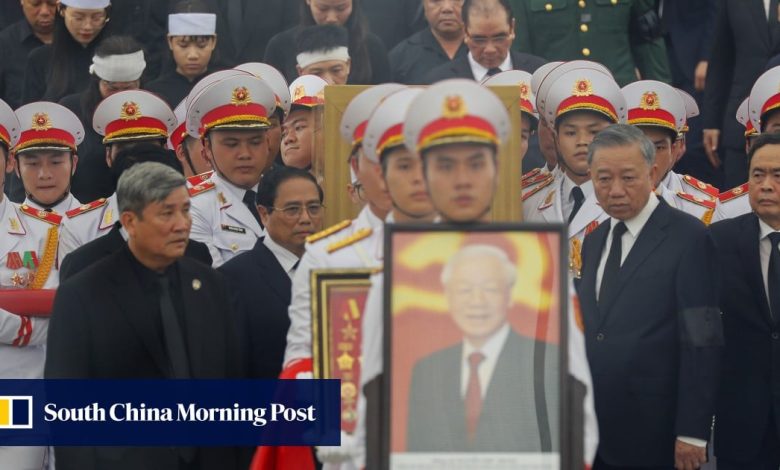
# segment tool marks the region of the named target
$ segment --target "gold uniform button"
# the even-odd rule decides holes
[[[552,4],[548,3],[545,6],[545,10],[547,11],[551,11],[553,7]]]
[[[586,24],[581,24],[580,27],[581,32],[588,32],[588,25]]]
[[[583,48],[582,51],[583,56],[587,57],[589,56],[591,52],[589,48]]]
[[[578,4],[580,8],[585,8],[586,6],[586,2],[583,0],[579,0]]]
[[[236,243],[232,243],[230,247],[233,252],[237,251],[238,249],[238,245]]]

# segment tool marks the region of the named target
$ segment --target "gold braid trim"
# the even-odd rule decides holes
[[[53,226],[48,229],[48,233],[43,256],[38,269],[36,272],[34,281],[31,283],[30,288],[35,290],[42,289],[49,277],[55,261],[58,244],[58,226]]]
[[[708,209],[701,218],[702,222],[706,225],[710,225],[713,217],[714,211],[716,209],[712,208],[714,209]]]

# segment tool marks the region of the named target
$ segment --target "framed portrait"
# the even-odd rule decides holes
[[[379,446],[383,468],[392,470],[474,468],[485,470],[566,468],[570,436],[564,425],[567,421],[567,331],[568,283],[566,265],[567,236],[563,225],[491,224],[469,226],[443,225],[389,225],[385,233],[384,304],[384,385],[381,418],[384,427]]]
[[[371,284],[370,277],[373,272],[371,269],[314,270],[311,273],[313,374],[315,379],[341,379],[341,430],[351,434],[355,430],[357,414],[357,405],[360,383],[362,313]]]

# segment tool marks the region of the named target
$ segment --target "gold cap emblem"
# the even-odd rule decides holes
[[[32,120],[32,129],[38,131],[43,131],[51,129],[52,125],[49,117],[47,113],[34,113]]]
[[[293,101],[297,101],[301,99],[305,96],[305,89],[303,85],[299,85],[294,89],[293,96]]]
[[[249,90],[245,87],[241,86],[243,87],[238,87],[233,90],[232,94],[231,103],[234,105],[246,105],[251,103],[251,98]]]
[[[467,113],[467,108],[465,103],[463,99],[460,95],[452,95],[446,97],[444,102],[443,109],[443,117],[450,119],[455,119],[464,117]]]
[[[644,110],[656,110],[660,108],[660,101],[657,93],[653,92],[647,92],[642,95],[639,107]]]
[[[573,96],[578,96],[580,97],[593,95],[593,90],[591,81],[587,79],[580,79],[575,82],[574,87],[572,91]]]
[[[525,100],[527,100],[529,96],[529,87],[527,83],[523,82],[521,82],[519,87],[520,91],[520,97]]]
[[[124,102],[122,105],[120,116],[121,119],[127,121],[132,120],[136,120],[142,117],[139,106],[134,102]]]

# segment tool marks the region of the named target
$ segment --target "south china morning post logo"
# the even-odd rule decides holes
[[[32,415],[33,405],[33,396],[0,396],[0,429],[33,429]]]

